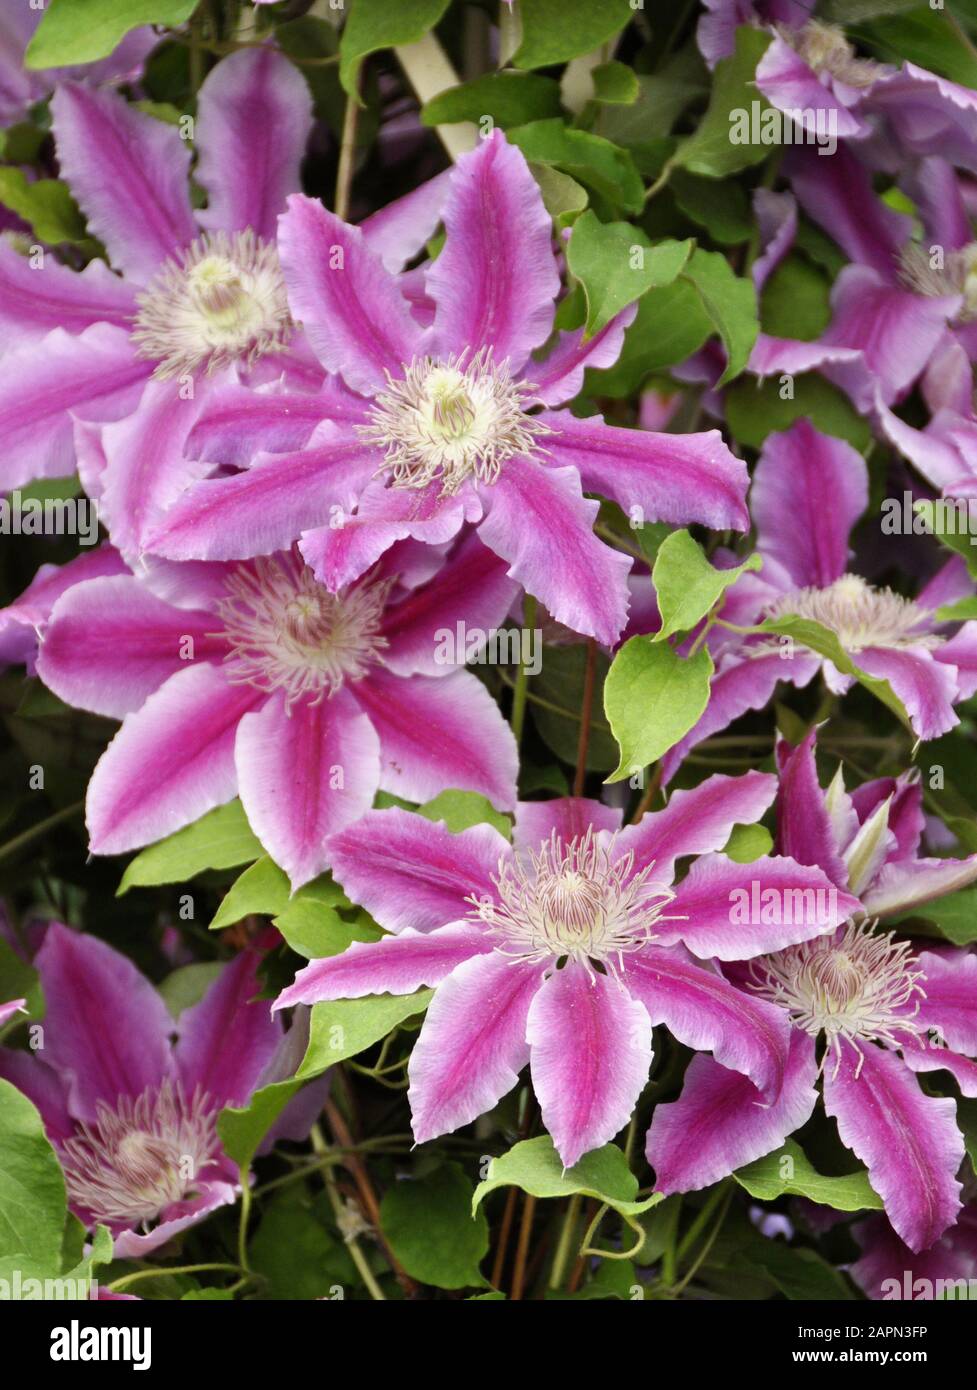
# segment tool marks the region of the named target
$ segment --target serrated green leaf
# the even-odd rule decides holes
[[[805,1197],[813,1202],[843,1211],[880,1210],[883,1206],[882,1200],[871,1187],[867,1172],[863,1170],[839,1177],[825,1176],[817,1172],[796,1140],[788,1139],[780,1149],[734,1172],[733,1176],[753,1197],[765,1201],[772,1201],[784,1195]]]
[[[256,860],[263,856],[263,849],[251,830],[239,799],[216,808],[191,825],[141,851],[127,866],[117,891],[118,897],[134,887],[185,881],[208,869],[226,869]]]
[[[371,53],[419,41],[439,22],[448,7],[450,0],[378,0],[352,0],[340,43],[339,77],[344,89],[351,98],[358,99],[357,85],[362,62]]]
[[[66,184],[56,180],[44,179],[29,182],[20,170],[12,167],[2,167],[0,171],[0,202],[30,225],[39,241],[52,245],[84,242],[87,237],[85,222]]]
[[[621,751],[618,768],[605,780],[615,782],[632,775],[660,758],[696,724],[708,702],[713,663],[706,646],[701,648],[692,656],[682,659],[668,644],[656,644],[646,636],[635,636],[617,652],[605,683],[604,702],[607,718]]]
[[[660,546],[654,564],[652,577],[663,624],[652,640],[659,643],[675,633],[691,631],[715,606],[727,590],[743,573],[760,569],[762,565],[761,557],[754,553],[738,566],[722,571],[711,565],[698,545],[686,530],[678,530],[667,536]]]
[[[701,299],[704,310],[721,338],[727,354],[727,365],[717,385],[725,385],[741,372],[749,359],[759,331],[756,292],[751,279],[737,277],[725,256],[697,248],[681,275],[695,287]]]
[[[522,28],[521,43],[512,60],[515,66],[525,69],[544,67],[565,62],[593,51],[616,35],[635,17],[628,0],[527,0],[521,0],[518,10]]]
[[[314,1005],[312,1009],[308,1050],[297,1073],[298,1079],[306,1079],[320,1074],[332,1065],[356,1055],[384,1037],[401,1022],[425,1010],[433,996],[434,990],[426,989],[409,996],[378,995],[360,999],[332,1001]]]
[[[599,332],[619,313],[649,290],[671,284],[687,264],[693,249],[693,241],[667,241],[654,246],[640,228],[625,222],[601,223],[592,211],[587,211],[576,220],[567,250],[568,267],[584,288],[587,304],[585,336],[590,337]]]
[[[638,1182],[630,1170],[621,1150],[609,1144],[588,1153],[569,1169],[565,1169],[550,1137],[546,1135],[518,1143],[504,1155],[492,1159],[486,1179],[479,1183],[472,1200],[472,1209],[476,1210],[489,1194],[500,1187],[515,1186],[538,1198],[562,1198],[578,1193],[597,1199],[622,1214],[634,1216],[648,1210],[665,1199],[660,1193],[643,1200],[637,1200]]]
[[[426,1285],[451,1290],[488,1284],[478,1268],[489,1247],[488,1225],[482,1211],[473,1208],[473,1187],[460,1165],[452,1162],[443,1164],[423,1176],[394,1183],[387,1190],[380,1205],[381,1227],[393,1253],[408,1274]]]
[[[188,20],[196,7],[198,0],[82,0],[48,0],[47,8],[27,48],[24,61],[28,69],[41,69],[94,62],[109,55],[128,32],[143,25],[156,24],[174,28]]]

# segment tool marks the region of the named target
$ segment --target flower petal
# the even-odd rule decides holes
[[[263,953],[253,947],[243,950],[225,966],[199,1002],[186,1009],[179,1018],[179,1036],[174,1055],[186,1096],[191,1096],[197,1088],[208,1095],[214,1106],[245,1106],[282,1039],[281,1027],[270,1016],[266,1001],[259,998],[263,985],[258,973]]]
[[[287,710],[283,692],[273,695],[262,708],[244,715],[238,732],[235,753],[239,792],[248,820],[261,843],[288,875],[294,891],[328,867],[325,839],[366,813],[372,805],[380,776],[380,743],[368,718],[345,690],[316,704],[304,698]]]
[[[656,1174],[655,1191],[668,1193],[698,1190],[724,1178],[737,1169],[773,1151],[808,1120],[816,1104],[817,1063],[812,1038],[794,1028],[783,1087],[774,1103],[765,1106],[761,1094],[749,1079],[716,1063],[709,1055],[695,1055],[687,1071],[681,1096],[676,1102],[656,1106],[646,1142],[646,1155]]]
[[[102,261],[94,260],[81,272],[71,270],[47,254],[39,267],[5,243],[0,243],[0,325],[20,347],[43,337],[56,326],[77,333],[97,322],[107,322],[128,330],[136,309],[132,288],[111,272]]]
[[[308,392],[266,388],[257,389],[239,384],[217,385],[210,389],[200,417],[186,442],[189,457],[241,468],[247,468],[259,453],[288,454],[302,450],[308,443],[316,428],[325,419],[345,426],[364,422],[366,402],[349,391],[335,378],[325,378],[320,391]]]
[[[531,1048],[531,1073],[543,1120],[566,1169],[574,1165],[583,1154],[606,1143],[628,1123],[647,1078],[652,1057],[651,1026],[646,1009],[618,980],[603,974],[592,974],[574,961],[549,976],[531,1002],[526,1032]]]
[[[383,387],[387,370],[398,377],[403,364],[411,362],[418,348],[421,332],[393,276],[389,274],[358,228],[347,225],[316,201],[298,194],[288,198],[288,210],[279,221],[279,250],[293,314],[303,324],[308,340],[325,369],[340,374],[351,388],[370,396]]]
[[[211,636],[216,622],[212,614],[198,610],[178,609],[160,600],[131,574],[93,579],[68,590],[56,604],[38,656],[38,673],[47,686],[70,705],[119,720],[136,709],[172,675],[197,661],[220,659],[227,647]]]
[[[664,1024],[680,1042],[698,1051],[711,1051],[721,1066],[748,1076],[767,1101],[776,1100],[783,1084],[788,1060],[791,1028],[785,1011],[749,995],[714,972],[694,963],[681,948],[662,949],[652,945],[625,957],[624,981],[632,995],[644,1004],[653,1026]]]
[[[53,125],[61,173],[87,217],[90,230],[106,246],[111,264],[140,284],[146,283],[167,259],[177,255],[197,236],[187,191],[191,150],[175,127],[139,111],[114,92],[68,83],[61,85],[52,100]]]
[[[710,777],[693,789],[675,791],[664,810],[645,814],[636,825],[625,827],[617,843],[622,854],[633,850],[637,870],[654,863],[653,880],[667,884],[673,882],[676,858],[722,849],[736,824],[754,824],[772,804],[777,790],[776,779],[769,774],[753,771],[738,777],[719,775]]]
[[[621,811],[591,799],[570,796],[543,801],[518,803],[515,817],[514,844],[518,851],[536,852],[554,833],[566,843],[586,835],[589,829],[612,833],[620,828]]]
[[[491,490],[490,512],[478,529],[482,541],[510,564],[509,573],[544,605],[556,621],[611,646],[625,625],[628,603],[627,575],[632,564],[628,557],[601,542],[592,531],[599,504],[583,497],[579,473],[572,467],[550,467],[526,458],[508,459],[497,482]]]
[[[637,312],[637,304],[626,308],[595,334],[585,339],[583,328],[570,332],[558,333],[555,347],[539,362],[528,362],[525,368],[527,381],[533,385],[533,394],[547,406],[557,406],[572,399],[581,390],[586,369],[607,369],[615,364],[620,354],[626,329],[631,325]]]
[[[233,232],[250,228],[257,236],[273,242],[277,229],[277,216],[284,211],[287,195],[300,190],[300,165],[312,126],[312,98],[305,80],[298,68],[273,47],[244,48],[217,63],[199,90],[196,145],[199,152],[194,178],[208,193],[208,206],[199,216],[200,225],[209,230]]]
[[[101,1101],[113,1108],[120,1096],[138,1097],[148,1087],[156,1088],[172,1071],[168,1036],[174,1026],[161,996],[128,959],[97,938],[54,923],[49,926],[36,960],[46,1005],[44,1028],[44,1061],[65,1079],[72,1115],[89,1124],[97,1119],[96,1102]]]
[[[859,667],[870,675],[886,679],[905,707],[914,731],[921,740],[936,739],[958,724],[959,720],[953,709],[954,700],[959,698],[955,668],[935,660],[930,652],[924,648],[868,647],[860,650],[855,658]]]
[[[755,473],[751,495],[751,508],[758,535],[758,547],[765,558],[784,567],[797,587],[829,585],[846,571],[849,554],[849,532],[868,505],[868,476],[864,459],[849,443],[817,431],[807,419],[799,419],[787,432],[772,434],[765,441]],[[817,526],[797,527],[798,513],[819,517]]]
[[[490,1109],[516,1084],[518,1073],[530,1057],[525,1027],[530,1005],[540,985],[541,969],[514,965],[508,957],[495,952],[465,961],[438,987],[412,1052],[408,1068],[412,1128],[416,1142],[420,1144],[468,1124]]]
[[[813,729],[795,749],[782,740],[776,749],[780,776],[777,803],[777,850],[800,864],[820,866],[839,887],[848,887],[848,874],[818,778],[815,758],[817,729]]]
[[[467,670],[440,677],[415,676],[402,679],[377,667],[353,687],[355,696],[379,735],[381,747],[381,789],[420,803],[450,788],[480,792],[501,810],[515,808],[518,753],[512,732],[485,686]]]
[[[495,130],[476,150],[458,157],[441,216],[447,233],[444,247],[427,274],[427,291],[437,306],[432,332],[433,354],[442,356],[491,348],[497,364],[507,360],[514,375],[519,372],[531,351],[550,336],[560,283],[552,247],[552,221],[522,152]]]
[[[381,259],[386,269],[392,273],[397,273],[424,248],[438,227],[444,202],[447,196],[452,176],[452,170],[445,170],[409,193],[395,200],[363,220],[360,228],[368,245]]]
[[[375,994],[410,994],[425,986],[437,986],[465,961],[493,950],[490,938],[471,924],[459,922],[427,932],[406,928],[400,934],[369,943],[355,942],[339,955],[315,960],[297,973],[294,983],[280,994],[274,1005],[275,1009],[338,999],[353,999]]]
[[[970,1056],[977,1056],[977,955],[963,954],[948,959],[934,952],[923,951],[918,954],[919,967],[925,972],[925,979],[921,982],[924,993],[916,1019],[925,1028],[936,1028],[948,1047]]]
[[[697,522],[717,530],[749,530],[749,516],[745,504],[748,476],[745,464],[728,450],[718,430],[680,435],[608,426],[599,415],[580,419],[564,411],[539,416],[554,432],[543,440],[556,464],[573,464],[579,471],[584,490],[601,494],[617,502],[628,515],[638,508],[644,521],[665,521],[679,526]]]
[[[128,715],[93,772],[87,792],[87,817],[92,853],[118,854],[160,839],[236,796],[237,780],[234,764],[234,741],[239,719],[267,697],[249,685],[230,686],[219,669],[206,663],[184,670],[171,677],[137,712]]]
[[[395,933],[411,928],[426,932],[466,917],[471,910],[468,896],[496,900],[493,878],[498,872],[501,859],[511,854],[509,843],[493,826],[480,824],[456,834],[448,831],[444,824],[396,808],[368,813],[354,825],[331,838],[328,847],[334,876],[354,903],[364,906],[382,927]]]
[[[676,896],[656,930],[656,943],[668,946],[680,940],[701,959],[743,960],[817,937],[833,930],[862,907],[856,898],[836,887],[820,868],[799,866],[790,858],[764,856],[748,864],[736,864],[717,853],[700,857],[676,889]]]
[[[889,1220],[899,1235],[915,1252],[928,1248],[952,1224],[961,1208],[956,1174],[965,1156],[964,1142],[955,1120],[955,1101],[923,1095],[915,1078],[896,1055],[868,1043],[859,1057],[845,1047],[835,1068],[829,1061],[824,1077],[824,1110],[836,1119],[841,1139],[867,1167],[872,1187],[882,1197]]]

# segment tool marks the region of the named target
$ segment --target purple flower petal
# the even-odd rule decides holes
[[[242,717],[235,747],[238,788],[248,820],[263,846],[288,874],[293,892],[328,867],[325,839],[366,813],[372,805],[380,777],[380,743],[370,721],[347,691],[343,690],[316,704],[302,698],[287,711],[282,691],[271,697],[263,707]]]
[[[596,801],[574,796],[535,802],[520,802],[515,811],[514,844],[517,851],[535,852],[555,833],[566,844],[585,835],[589,829],[613,833],[621,825],[621,811]]]
[[[386,269],[392,273],[397,273],[424,248],[435,232],[440,221],[442,209],[450,187],[452,170],[445,170],[399,199],[395,200],[363,220],[360,228],[368,245],[381,259]]]
[[[526,378],[535,388],[534,394],[547,406],[557,406],[572,399],[581,389],[586,369],[602,369],[612,367],[620,355],[626,330],[634,320],[638,306],[634,304],[626,308],[590,338],[585,338],[583,329],[558,334],[555,346],[542,361],[527,363],[525,369]]]
[[[716,1063],[709,1055],[695,1055],[687,1071],[681,1096],[673,1103],[657,1104],[647,1138],[646,1155],[656,1174],[655,1190],[666,1193],[696,1190],[706,1187],[779,1147],[785,1139],[808,1120],[816,1104],[817,1063],[812,1038],[794,1028],[791,1038],[787,1069],[779,1096],[769,1106],[749,1079]]]
[[[480,792],[501,810],[515,808],[518,753],[512,732],[485,686],[466,670],[438,678],[415,676],[404,679],[376,668],[353,687],[353,693],[379,735],[381,748],[381,789],[420,803],[450,788]]]
[[[386,371],[399,377],[403,364],[410,362],[418,350],[421,333],[397,284],[359,230],[341,221],[317,202],[298,194],[288,198],[288,210],[279,221],[279,250],[293,314],[303,324],[308,340],[325,369],[340,374],[351,388],[371,396],[384,385]]]
[[[645,1006],[617,980],[602,974],[591,975],[579,962],[571,961],[548,977],[533,999],[527,1020],[527,1035],[531,1050],[531,1073],[542,1116],[565,1168],[571,1167],[585,1153],[610,1141],[629,1121],[647,1078],[652,1057],[651,1026]]]
[[[816,430],[807,419],[799,419],[788,431],[770,435],[764,444],[756,470],[751,495],[751,508],[758,535],[758,547],[763,556],[784,567],[797,587],[829,585],[846,571],[849,557],[849,533],[868,505],[868,477],[864,459],[849,443]],[[816,526],[797,527],[798,514],[819,518]]]
[[[376,467],[375,451],[332,424],[323,421],[306,450],[287,454],[259,454],[250,469],[230,477],[204,480],[192,485],[145,536],[145,548],[173,559],[220,559],[249,558],[289,547],[306,527],[320,525],[333,515],[345,513]]]
[[[71,1113],[89,1124],[97,1119],[96,1104],[99,1100],[113,1108],[120,1096],[138,1097],[148,1087],[156,1088],[172,1071],[169,1038],[173,1025],[161,996],[128,959],[97,938],[54,923],[49,926],[36,962],[46,1003],[43,1056],[45,1062],[66,1080]]]
[[[959,723],[952,704],[958,696],[955,668],[935,660],[932,654],[924,648],[866,647],[857,652],[855,658],[859,667],[870,675],[886,679],[905,707],[914,731],[919,738],[925,740],[938,738]]]
[[[645,814],[637,824],[625,828],[617,842],[622,853],[634,851],[637,869],[654,862],[653,880],[667,884],[673,881],[677,857],[723,849],[736,823],[754,824],[772,804],[777,791],[776,779],[769,774],[753,771],[739,777],[719,775],[710,777],[694,789],[675,791],[664,810]]]
[[[655,433],[605,425],[600,415],[578,420],[567,412],[545,413],[541,417],[554,432],[544,440],[555,463],[570,463],[579,470],[584,490],[601,494],[617,502],[629,516],[637,507],[644,521],[663,521],[681,526],[695,521],[717,530],[747,531],[750,522],[745,503],[748,476],[745,464],[730,452],[718,431],[683,435]]]
[[[840,888],[848,887],[848,872],[818,778],[815,757],[817,729],[812,729],[802,743],[794,748],[785,742],[778,743],[777,754],[780,778],[777,805],[777,850],[800,864],[820,866]]]
[[[947,1047],[931,1042],[921,1048],[910,1043],[901,1051],[902,1058],[909,1070],[915,1073],[946,1071],[953,1077],[964,1097],[977,1099],[977,1062],[962,1056]]]
[[[258,999],[262,986],[258,971],[262,953],[254,948],[243,950],[224,968],[200,1001],[183,1012],[179,1020],[179,1034],[174,1057],[187,1097],[192,1096],[197,1088],[207,1094],[215,1107],[246,1104],[281,1041],[281,1028],[269,1015],[266,1001]]]
[[[868,135],[869,130],[864,121],[850,111],[829,86],[823,84],[815,73],[794,49],[779,36],[775,36],[756,68],[756,87],[774,107],[783,112],[801,112],[800,127],[812,137],[816,134],[823,136],[827,132],[843,139]]]
[[[805,212],[817,222],[848,255],[851,260],[878,271],[882,276],[891,278],[901,250],[912,235],[912,222],[909,217],[891,210],[874,192],[870,171],[849,148],[842,145],[827,159],[810,147],[795,146],[788,151],[784,164],[793,191]]]
[[[130,714],[100,759],[88,784],[87,819],[92,853],[115,854],[153,842],[190,823],[237,795],[237,779],[234,763],[234,742],[239,719],[267,697],[250,685],[230,686],[220,670],[208,664],[182,670],[170,678],[137,712]]]
[[[30,675],[34,672],[38,639],[47,625],[53,608],[61,596],[73,587],[88,580],[105,576],[128,574],[128,569],[116,550],[106,542],[95,548],[82,551],[73,559],[60,566],[42,565],[28,587],[14,602],[0,611],[0,662],[27,663]]]
[[[696,859],[685,879],[676,886],[676,898],[667,907],[668,922],[662,921],[656,931],[656,943],[669,946],[680,940],[701,959],[742,960],[827,934],[862,907],[856,898],[837,888],[820,868],[799,866],[792,859],[765,856],[747,864],[737,864],[716,853]]]
[[[396,933],[410,927],[424,932],[465,918],[472,909],[468,896],[495,901],[494,879],[501,859],[511,854],[509,843],[493,826],[480,824],[453,835],[443,824],[396,808],[369,813],[353,826],[332,837],[328,847],[334,875],[352,901],[364,907],[383,928]]]
[[[194,662],[221,659],[227,646],[212,635],[216,621],[209,612],[176,608],[158,598],[130,574],[93,579],[68,590],[56,604],[38,658],[38,672],[48,687],[72,706],[120,719],[137,708],[171,676]]]
[[[77,333],[97,322],[107,322],[128,330],[136,310],[133,290],[101,261],[94,260],[81,272],[70,270],[49,255],[45,257],[42,269],[34,268],[30,261],[7,244],[0,243],[0,325],[21,346],[42,338],[52,329],[58,327]]]
[[[845,1047],[836,1070],[830,1059],[824,1074],[824,1110],[836,1119],[841,1139],[867,1167],[872,1187],[882,1197],[889,1220],[902,1239],[915,1251],[926,1249],[952,1224],[960,1210],[960,1186],[955,1175],[964,1158],[964,1143],[955,1121],[956,1106],[954,1100],[925,1096],[903,1062],[894,1054],[873,1045],[865,1045],[860,1057]]]
[[[60,1076],[37,1056],[25,1051],[16,1051],[10,1048],[0,1047],[0,1077],[14,1086],[32,1102],[39,1111],[49,1140],[56,1144],[73,1136],[76,1131],[76,1122],[68,1110],[64,1084]]]
[[[312,126],[312,98],[305,80],[296,66],[272,47],[251,47],[232,54],[213,68],[199,91],[196,141],[199,152],[195,178],[208,194],[208,207],[199,216],[200,225],[211,231],[253,230],[256,235],[273,242],[277,229],[277,216],[284,211],[287,196],[300,189],[300,165]]]
[[[490,1109],[516,1084],[518,1073],[530,1058],[525,1028],[530,1005],[540,985],[541,969],[514,965],[508,957],[495,952],[465,961],[438,987],[412,1052],[408,1068],[412,1129],[417,1143],[423,1143],[471,1122]]]
[[[164,1213],[163,1218],[150,1232],[142,1233],[132,1230],[119,1231],[113,1235],[113,1257],[120,1259],[142,1260],[178,1235],[197,1225],[208,1215],[223,1206],[232,1205],[237,1201],[240,1190],[236,1185],[222,1181],[203,1181],[197,1184],[199,1194],[192,1199],[175,1204]]]
[[[325,419],[344,425],[361,424],[365,418],[365,401],[345,389],[337,378],[325,378],[319,392],[301,392],[266,388],[257,390],[238,384],[216,386],[209,391],[201,415],[186,443],[189,457],[242,468],[247,468],[258,453],[286,454],[301,450],[307,445],[317,426]]]
[[[789,1052],[791,1027],[785,1011],[741,991],[718,974],[694,963],[682,948],[662,949],[652,945],[625,957],[625,982],[632,995],[644,1004],[653,1026],[664,1024],[680,1042],[698,1051],[711,1051],[721,1066],[748,1076],[767,1101],[775,1101],[783,1085]]]
[[[945,858],[921,858],[885,864],[861,898],[867,914],[874,916],[889,916],[908,911],[965,887],[977,880],[977,855],[962,860]]]
[[[925,995],[920,999],[917,1020],[925,1028],[937,1028],[948,1047],[970,1056],[977,1056],[977,955],[962,954],[951,960],[929,951],[922,951],[918,958],[920,967],[926,973],[922,986]]]
[[[446,229],[445,246],[427,274],[427,291],[437,307],[432,332],[433,352],[442,356],[491,348],[497,364],[507,360],[514,375],[519,373],[531,351],[548,339],[553,326],[554,302],[561,286],[552,247],[552,222],[521,150],[507,142],[500,131],[495,131],[473,152],[459,156],[441,215]]]
[[[141,285],[148,282],[166,259],[177,256],[197,235],[188,196],[188,178],[191,150],[175,127],[138,111],[116,93],[68,83],[61,86],[52,100],[53,125],[61,173],[86,215],[91,232],[105,244],[111,264]]]
[[[599,504],[583,497],[577,468],[546,466],[528,459],[508,459],[498,481],[491,490],[490,512],[478,530],[483,542],[510,564],[509,573],[542,602],[556,621],[611,646],[626,623],[628,601],[627,576],[632,564],[628,557],[597,540],[592,528]]]
[[[427,932],[406,928],[400,934],[367,944],[355,942],[339,955],[314,961],[297,973],[294,983],[280,994],[274,1005],[275,1010],[299,1004],[313,1004],[327,1000],[360,998],[367,995],[387,993],[395,995],[410,994],[424,986],[438,986],[459,966],[474,956],[491,952],[493,948],[489,936],[472,925],[459,922]]]

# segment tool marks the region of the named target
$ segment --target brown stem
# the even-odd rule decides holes
[[[632,824],[637,823],[650,808],[660,786],[663,773],[663,763],[659,762],[656,766],[652,777],[637,806],[631,822]]]
[[[333,1135],[343,1149],[352,1151],[344,1154],[344,1164],[355,1182],[360,1202],[366,1216],[374,1230],[401,1288],[407,1297],[415,1297],[418,1291],[417,1285],[407,1274],[397,1260],[383,1234],[381,1223],[379,1203],[366,1168],[355,1149],[354,1141],[344,1118],[332,1099],[326,1099],[324,1111]]]
[[[529,1242],[537,1198],[527,1193],[524,1199],[514,1266],[510,1296],[512,1301],[521,1301],[524,1289]]]
[[[347,96],[342,129],[334,204],[335,215],[344,222],[348,218],[356,148],[356,139],[360,105],[357,92]]]
[[[583,795],[586,776],[586,766],[590,735],[593,700],[596,675],[597,644],[591,637],[588,642],[578,741],[576,770],[573,787],[573,795],[578,798]]]
[[[492,1269],[491,1282],[496,1289],[500,1287],[504,1271],[505,1261],[515,1209],[518,1189],[513,1186],[508,1190],[497,1242],[496,1251]]]

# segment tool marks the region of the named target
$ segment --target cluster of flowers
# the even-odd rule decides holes
[[[918,772],[820,784],[815,720],[776,744],[774,770],[696,778],[694,748],[774,700],[779,681],[803,689],[822,676],[834,711],[857,678],[800,638],[792,655],[764,624],[791,616],[829,630],[850,667],[887,694],[918,742],[946,736],[977,689],[977,626],[963,603],[977,594],[964,559],[927,540],[928,576],[910,599],[853,569],[850,533],[870,506],[869,470],[860,451],[802,418],[768,438],[751,473],[721,432],[661,433],[570,411],[588,370],[613,366],[635,315],[632,304],[595,333],[556,329],[567,252],[521,149],[494,129],[448,171],[353,226],[300,189],[313,112],[304,76],[271,42],[217,60],[199,90],[194,140],[116,90],[144,53],[136,41],[104,72],[60,76],[49,104],[57,167],[105,254],[84,264],[29,242],[12,216],[0,248],[0,318],[10,342],[0,378],[0,485],[7,491],[76,472],[107,533],[98,549],[39,574],[0,616],[0,649],[69,706],[120,721],[87,786],[87,831],[93,855],[122,855],[163,839],[238,796],[259,842],[297,890],[326,871],[385,933],[309,963],[271,1004],[258,998],[260,960],[281,943],[271,928],[231,960],[175,1027],[154,987],[98,936],[51,924],[34,959],[46,999],[45,1046],[35,1058],[18,1045],[16,1000],[0,1073],[36,1103],[63,1167],[72,1208],[87,1227],[108,1226],[119,1257],[140,1256],[239,1195],[239,1176],[217,1137],[216,1114],[296,1069],[309,1004],[434,989],[408,1068],[413,1136],[421,1144],[478,1120],[512,1090],[526,1064],[543,1123],[566,1169],[629,1125],[650,1076],[655,1028],[695,1052],[677,1099],[653,1107],[645,1151],[658,1193],[696,1192],[777,1149],[812,1117],[818,1094],[886,1210],[860,1228],[867,1253],[853,1272],[870,1295],[921,1251],[950,1275],[977,1262],[955,1088],[977,1098],[977,954],[896,933],[898,919],[977,880],[977,855],[948,857],[955,842],[929,813]],[[732,52],[736,25],[775,26],[756,84],[774,108],[832,112],[842,141],[831,159],[799,144],[782,159],[778,191],[756,191],[758,294],[812,222],[844,252],[827,327],[813,342],[759,335],[746,370],[757,378],[819,372],[915,470],[919,497],[977,495],[977,430],[970,366],[977,351],[977,94],[920,68],[870,63],[792,0],[708,0],[698,39],[709,65]],[[650,808],[627,824],[619,798],[518,799],[518,743],[496,700],[474,673],[439,662],[436,633],[460,623],[491,632],[537,599],[562,642],[588,639],[608,652],[661,626],[648,568],[596,521],[601,499],[653,523],[753,536],[763,570],[743,572],[676,652],[710,651],[715,667],[706,711],[663,758]],[[456,833],[389,800],[419,805],[451,788],[478,793],[513,819],[512,841],[487,822]],[[703,408],[724,423],[723,347],[711,342],[675,374],[703,384]],[[733,831],[770,813],[777,827],[773,852],[744,863],[723,853]],[[324,1096],[319,1081],[300,1091],[266,1138],[307,1136]],[[8,122],[40,94],[2,86]],[[898,413],[917,388],[929,422]],[[715,549],[720,570],[746,555]]]

